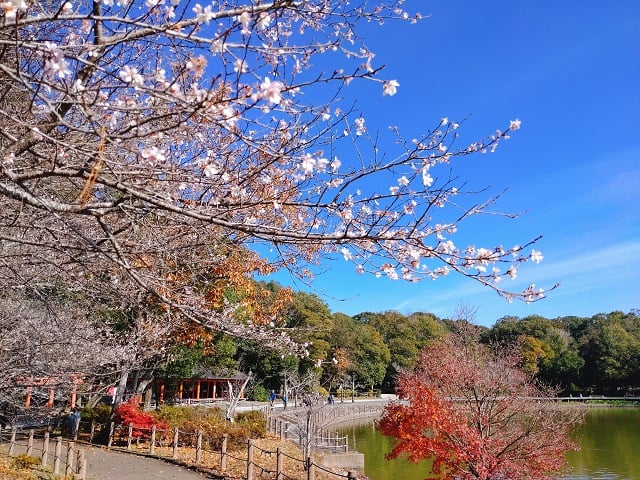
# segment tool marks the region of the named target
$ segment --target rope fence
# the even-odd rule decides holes
[[[85,457],[85,450],[77,449],[74,440],[65,440],[61,435],[52,439],[49,431],[36,433],[34,428],[26,431],[13,428],[9,430],[0,430],[0,442],[8,445],[6,453],[10,456],[24,455],[31,457],[40,458],[42,467],[51,467],[54,475],[61,475],[78,480],[86,480],[87,464]]]
[[[39,458],[43,467],[50,467],[55,475],[62,475],[79,480],[85,480],[87,475],[87,464],[84,450],[77,446],[78,442],[107,444],[107,448],[137,453],[161,459],[168,459],[189,466],[241,476],[247,480],[265,479],[280,480],[335,480],[343,478],[350,480],[358,478],[355,471],[334,471],[314,461],[312,453],[309,458],[300,458],[288,453],[281,447],[272,450],[261,447],[258,440],[247,440],[246,447],[230,448],[230,438],[225,434],[218,437],[208,436],[202,431],[185,431],[178,429],[145,428],[119,424],[105,424],[78,421],[66,434],[60,426],[59,435],[55,436],[57,426],[39,430],[0,429],[0,443],[7,445],[7,452],[10,456],[23,455]],[[347,438],[329,430],[329,426],[338,424],[349,419],[379,414],[384,405],[356,405],[328,405],[314,412],[313,424],[323,426],[306,433],[300,427],[300,419],[296,417],[296,408],[276,416],[270,409],[264,409],[263,413],[267,419],[268,430],[281,439],[290,440],[294,443],[302,443],[304,434],[307,441],[311,439],[316,450],[331,449],[335,452],[348,452]]]
[[[216,470],[224,474],[232,470],[235,472],[242,471],[245,480],[267,479],[282,480],[313,480],[345,478],[349,480],[354,480],[358,477],[355,471],[340,473],[326,468],[310,459],[303,459],[287,454],[280,448],[270,450],[260,447],[256,440],[248,439],[246,448],[237,450],[229,450],[229,437],[225,434],[218,438],[205,438],[202,431],[188,432],[177,429],[142,428],[124,425],[111,424],[108,448],[124,450],[129,452],[134,451],[147,455],[181,462],[185,465]],[[302,477],[296,473],[301,471],[305,472]],[[322,477],[317,475],[318,470],[322,472]],[[220,445],[216,448],[209,447],[213,445]]]

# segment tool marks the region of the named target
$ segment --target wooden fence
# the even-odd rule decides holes
[[[78,480],[86,480],[87,464],[84,450],[76,448],[75,442],[71,440],[65,440],[60,436],[50,439],[50,432],[37,433],[32,429],[25,431],[13,428],[9,430],[0,430],[0,442],[8,444],[7,452],[9,456],[25,454],[30,457],[40,458],[42,466],[47,467],[50,461],[54,475],[61,475]]]
[[[357,475],[355,471],[337,472],[326,468],[311,458],[304,459],[289,454],[279,447],[274,450],[262,448],[257,441],[249,439],[241,454],[228,450],[228,437],[206,438],[202,432],[185,432],[178,429],[169,430],[135,428],[131,425],[104,425],[93,422],[81,422],[74,430],[76,435],[65,441],[62,436],[52,437],[51,426],[47,430],[0,430],[0,442],[8,444],[8,455],[24,454],[41,459],[43,467],[51,465],[55,474],[62,474],[80,480],[85,480],[87,467],[83,449],[78,449],[76,439],[91,444],[99,433],[108,438],[108,447],[116,450],[135,451],[154,457],[178,461],[189,466],[212,469],[222,473],[228,472],[230,465],[235,462],[235,470],[240,464],[245,480],[254,480],[258,477],[276,480],[321,480],[356,479]],[[339,436],[332,428],[343,421],[379,414],[385,402],[372,402],[367,404],[338,404],[324,407],[315,412],[313,422],[318,428],[313,431],[315,448],[337,452],[347,452],[347,438]],[[267,419],[268,429],[281,438],[297,443],[302,441],[295,409],[275,415],[268,408],[263,411]]]
[[[231,462],[241,466],[245,480],[253,480],[270,478],[276,480],[294,479],[319,480],[320,473],[323,479],[338,479],[343,478],[354,480],[358,477],[355,471],[341,473],[328,469],[310,459],[297,458],[284,452],[281,448],[270,450],[261,448],[256,440],[248,440],[246,449],[242,449],[242,454],[231,452],[228,447],[228,438],[226,434],[219,438],[205,437],[202,431],[190,432],[182,431],[177,428],[165,430],[154,427],[147,429],[135,427],[131,425],[118,425],[111,423],[109,431],[108,448],[143,453],[158,458],[170,459],[191,466],[216,470],[223,474],[228,472]],[[296,463],[298,468],[292,467],[287,471],[287,464]],[[297,471],[305,471],[304,475],[300,476]],[[208,447],[211,445],[220,445],[216,448]],[[206,456],[207,462],[202,461]]]

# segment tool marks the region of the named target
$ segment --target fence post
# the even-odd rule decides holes
[[[221,468],[222,472],[226,472],[227,460],[227,448],[228,436],[227,434],[223,434],[222,440],[221,453]]]
[[[86,476],[86,461],[85,454],[83,449],[79,449],[77,455],[77,462],[76,471],[77,475],[74,478],[74,480],[85,480]]]
[[[155,454],[156,433],[156,427],[155,423],[152,427],[150,443],[150,454],[153,455]]]
[[[284,422],[284,428],[283,426],[284,432],[284,439],[288,439],[288,428],[289,422],[287,421]]]
[[[49,446],[50,434],[48,431],[44,433],[43,445],[41,461],[43,466],[46,466],[48,461],[48,452]]]
[[[28,439],[26,451],[26,455],[28,456],[32,456],[33,447],[34,431],[33,429],[30,429],[28,435]]]
[[[72,476],[73,470],[74,445],[74,442],[70,441],[68,444],[65,471],[65,476],[70,477]]]
[[[115,425],[113,421],[112,423],[111,421],[110,426],[108,441],[107,448],[111,448],[113,439],[115,432]]]
[[[11,431],[11,435],[10,444],[9,448],[8,453],[9,456],[13,455],[14,450],[16,441],[16,434],[17,430],[14,426]]]
[[[253,480],[253,476],[254,466],[253,462],[254,452],[254,448],[253,443],[251,439],[248,440],[247,464],[247,480]]]
[[[58,474],[60,471],[61,452],[62,450],[62,438],[63,437],[59,436],[56,439],[56,443],[54,455],[54,474]]]
[[[172,457],[174,460],[178,458],[178,447],[179,435],[179,431],[178,427],[174,427],[173,447],[173,453]]]
[[[283,465],[283,455],[280,447],[277,447],[276,454],[276,480],[284,480]]]
[[[132,443],[133,429],[133,425],[131,422],[128,427],[128,431],[127,446],[127,451],[130,451],[131,449]]]
[[[203,434],[201,430],[197,430],[196,454],[196,458],[195,461],[196,465],[200,464],[201,459],[202,447],[202,440]]]

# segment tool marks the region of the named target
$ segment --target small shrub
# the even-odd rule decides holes
[[[212,420],[224,420],[224,411],[218,407],[213,408],[200,406],[191,407],[177,406],[162,406],[155,411],[156,417],[166,423],[171,427],[176,427],[183,429],[186,424],[205,424]]]
[[[226,433],[230,446],[240,446],[245,444],[248,438],[263,438],[266,434],[266,421],[260,412],[255,411],[239,413],[236,417],[236,422],[230,422],[225,419],[225,413],[222,409],[208,407],[162,406],[156,412],[159,421],[165,423],[168,428],[177,428],[182,432],[193,434],[198,430],[202,431],[206,448],[217,449],[221,447],[222,438]],[[196,435],[185,435],[184,439],[185,445],[195,446]]]
[[[246,412],[241,412],[236,415],[236,422],[242,429],[247,431],[246,438],[262,438],[266,435],[267,427],[267,423],[265,418],[259,411],[248,411]]]
[[[116,408],[114,418],[115,422],[124,425],[133,425],[132,437],[137,439],[142,438],[148,438],[154,425],[158,429],[167,429],[168,425],[162,420],[156,417],[154,414],[142,411],[135,401],[122,404]]]
[[[112,408],[110,405],[102,404],[97,405],[97,406],[89,408],[84,408],[81,412],[81,421],[84,422],[89,423],[93,421],[100,424],[108,424],[110,421],[112,412]]]
[[[23,469],[30,469],[36,466],[41,465],[41,459],[36,457],[31,456],[24,454],[22,454],[15,457],[14,460],[16,467]]]
[[[269,401],[269,392],[264,386],[259,384],[254,384],[248,394],[249,398],[255,401]]]

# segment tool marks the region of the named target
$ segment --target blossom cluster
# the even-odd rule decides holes
[[[457,273],[481,282],[504,296],[532,301],[545,294],[539,288],[511,294],[499,282],[516,278],[520,264],[541,261],[543,256],[528,243],[521,247],[460,246],[453,239],[466,218],[482,213],[484,206],[475,206],[460,214],[466,193],[448,173],[456,159],[474,152],[491,152],[521,126],[521,120],[511,120],[506,128],[464,147],[457,147],[460,123],[442,117],[433,129],[409,142],[394,128],[395,146],[381,153],[384,136],[373,131],[364,114],[341,101],[341,91],[361,82],[378,81],[385,101],[392,101],[400,86],[399,80],[379,78],[374,55],[359,38],[357,24],[361,18],[415,22],[420,16],[406,14],[400,0],[384,0],[369,12],[369,2],[304,2],[294,8],[287,2],[257,3],[250,8],[240,1],[217,2],[104,0],[98,6],[88,1],[65,2],[62,8],[44,6],[23,29],[19,70],[9,61],[0,71],[13,73],[1,78],[29,98],[18,113],[4,114],[11,121],[1,167],[11,192],[0,199],[19,218],[24,204],[37,211],[46,207],[46,221],[59,221],[55,228],[25,219],[20,225],[33,225],[34,245],[41,245],[44,258],[68,244],[74,255],[58,264],[80,262],[83,271],[122,269],[170,305],[180,305],[188,312],[206,311],[211,302],[192,287],[178,286],[177,274],[167,270],[197,271],[201,264],[180,265],[203,229],[244,245],[264,244],[268,268],[253,260],[264,273],[285,267],[306,278],[313,276],[310,265],[338,253],[360,273],[413,282]],[[219,316],[209,321],[237,335],[251,327]],[[29,8],[24,2],[13,0],[0,4],[6,17]],[[324,54],[337,64],[332,72],[322,67]],[[161,255],[166,263],[154,270],[154,259]],[[200,263],[214,255],[203,247]],[[250,333],[255,337],[267,334],[257,328]]]

